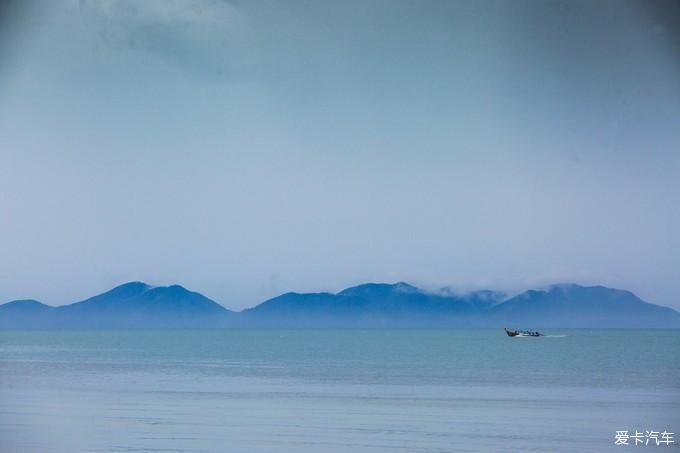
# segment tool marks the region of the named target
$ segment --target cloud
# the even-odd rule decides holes
[[[149,0],[141,2],[129,0],[80,0],[78,7],[84,25],[93,35],[96,42],[117,50],[149,53],[193,72],[216,74],[221,74],[241,64],[244,57],[240,50],[246,37],[247,21],[243,9],[229,2],[221,0]]]

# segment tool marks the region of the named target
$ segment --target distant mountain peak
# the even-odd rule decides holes
[[[167,286],[162,286],[150,287],[147,291],[161,291],[170,293],[175,294],[179,294],[190,293],[193,292],[184,287],[178,284],[175,284]]]
[[[152,286],[144,282],[140,281],[131,281],[118,285],[111,289],[111,291],[115,290],[126,289],[147,289],[152,288]]]
[[[397,293],[420,293],[423,291],[403,281],[395,283],[367,283],[345,289],[336,294],[339,296],[350,296],[354,297],[387,295]]]
[[[553,284],[541,289],[532,290],[525,292],[530,295],[543,294],[554,296],[559,296],[568,297],[585,294],[598,295],[605,295],[608,297],[614,297],[612,296],[638,299],[640,298],[630,291],[599,285],[585,285],[574,283],[560,283],[556,284]]]
[[[19,300],[15,300],[9,301],[4,304],[0,304],[1,305],[18,304],[27,305],[45,305],[42,303],[34,299],[17,299]]]
[[[190,290],[178,284],[174,284],[169,286],[161,286],[151,287],[142,294],[146,299],[181,299],[204,300],[208,301],[209,299],[199,293]]]
[[[143,282],[139,281],[131,281],[117,286],[106,292],[101,295],[121,297],[129,297],[133,296],[138,295],[153,288],[153,287]]]
[[[22,299],[20,300],[16,300],[10,301],[0,305],[3,310],[36,310],[53,308],[39,301],[32,299]]]
[[[421,292],[423,291],[414,286],[402,281],[395,283],[393,286],[396,290],[404,292]]]

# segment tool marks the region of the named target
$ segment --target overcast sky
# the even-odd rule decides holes
[[[55,305],[77,301],[131,279],[157,285],[180,283],[237,310],[286,291],[338,290],[360,282],[404,280],[430,289],[450,285],[461,290],[485,287],[513,291],[559,282],[595,283],[630,289],[648,301],[680,308],[680,47],[677,9],[672,2],[429,1],[340,1],[232,2],[213,0],[6,2],[0,17],[0,301],[30,297]]]

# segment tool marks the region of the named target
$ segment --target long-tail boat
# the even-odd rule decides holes
[[[522,337],[526,336],[531,337],[538,337],[543,336],[545,335],[541,333],[536,331],[511,330],[509,330],[509,329],[504,327],[505,333],[510,337]]]

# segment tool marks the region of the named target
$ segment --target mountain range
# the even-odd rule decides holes
[[[286,293],[239,312],[230,311],[211,299],[178,285],[154,287],[141,282],[130,282],[77,303],[55,307],[33,300],[16,300],[0,305],[0,329],[51,328],[97,329],[104,328],[254,328],[349,328],[440,327],[445,328],[513,326],[523,328],[566,327],[680,327],[680,313],[672,309],[645,302],[629,291],[597,286],[584,286],[573,284],[554,285],[542,290],[530,290],[511,297],[499,292],[486,290],[460,294],[445,288],[436,292],[428,292],[406,283],[368,283],[348,288],[337,293]]]

